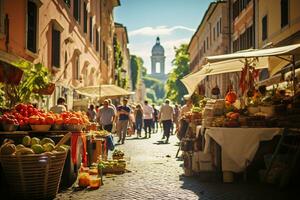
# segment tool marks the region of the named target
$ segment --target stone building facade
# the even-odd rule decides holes
[[[210,4],[204,15],[202,20],[193,36],[190,41],[188,48],[188,50],[190,57],[190,71],[193,72],[199,71],[205,63],[205,56],[224,54],[229,53],[230,42],[229,41],[229,35],[228,12],[229,6],[228,2],[224,1],[219,1],[210,3]],[[218,86],[220,90],[220,95],[218,96],[223,98],[230,83],[230,78],[228,74],[223,74],[219,75],[214,75],[208,77],[199,84],[205,86],[205,96],[212,97],[211,91],[214,87]]]
[[[56,85],[56,89],[53,95],[47,99],[45,106],[48,108],[55,104],[58,97],[62,96],[67,99],[68,107],[72,109],[73,98],[80,97],[73,92],[76,87],[97,85],[101,83],[110,84],[113,80],[113,36],[114,32],[113,9],[121,3],[117,0],[16,0],[12,1],[8,0],[0,0],[1,17],[0,50],[8,54],[17,56],[33,62],[39,62],[48,67],[53,76],[52,80]],[[9,37],[6,36],[4,29],[4,21],[5,15],[9,24]]]

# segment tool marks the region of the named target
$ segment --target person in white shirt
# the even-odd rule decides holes
[[[169,99],[165,100],[165,104],[161,106],[161,108],[159,114],[159,121],[161,121],[163,125],[163,140],[166,136],[166,140],[165,143],[168,143],[170,135],[170,132],[171,130],[174,112],[172,107],[169,105],[170,103]]]
[[[58,98],[57,103],[58,104],[54,106],[49,110],[52,112],[58,114],[60,114],[67,111],[65,104],[65,99],[63,97],[59,97],[61,98]]]
[[[148,106],[148,101],[144,101],[143,112],[144,124],[145,138],[147,138],[147,133],[149,134],[149,138],[151,138],[151,131],[153,130],[151,130],[153,122],[153,115],[154,111],[152,107],[149,104]]]

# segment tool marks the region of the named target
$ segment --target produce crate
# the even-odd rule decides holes
[[[17,156],[11,155],[1,155],[0,158],[1,164],[10,189],[11,189],[10,194],[12,194],[13,199],[47,199],[54,198],[58,191],[59,185],[61,178],[62,172],[66,158],[67,152],[59,152],[52,154],[46,154],[24,155]]]
[[[111,168],[105,167],[107,168],[103,168],[102,171],[103,174],[112,173],[112,174],[115,173],[124,173],[125,171],[125,167],[115,167]]]

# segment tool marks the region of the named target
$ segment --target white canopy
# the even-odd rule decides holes
[[[220,74],[226,73],[237,72],[242,71],[242,70],[244,66],[244,62],[242,60],[236,59],[232,59],[234,60],[229,60],[218,62],[213,63],[209,63],[203,66],[201,70],[197,72],[190,75],[188,75],[181,80],[184,84],[188,90],[189,94],[193,93],[197,87],[197,86],[206,76]],[[257,62],[255,62],[256,64],[255,68],[258,69],[268,68],[269,66],[268,58],[262,57],[264,58],[259,58]]]
[[[128,96],[134,93],[131,92],[126,90],[115,85],[102,85],[100,86],[91,86],[83,87],[75,89],[77,93],[93,98],[100,98],[111,97]]]
[[[208,62],[213,63],[211,62],[216,62],[233,59],[247,58],[262,57],[278,56],[282,56],[299,55],[300,53],[300,44],[293,44],[295,45],[291,45],[273,48],[263,49],[256,50],[250,51],[246,51],[229,54],[220,55],[214,56],[210,56],[206,57]]]

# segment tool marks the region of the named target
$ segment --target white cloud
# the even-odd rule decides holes
[[[183,30],[191,32],[193,32],[196,30],[183,26],[175,26],[171,27],[163,26],[159,26],[155,27],[145,27],[131,31],[129,32],[129,36],[134,36],[138,35],[149,36],[166,35],[171,35],[173,31],[179,30]]]

